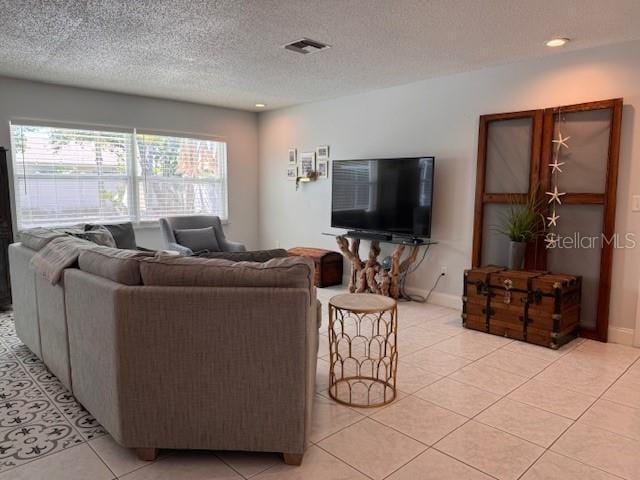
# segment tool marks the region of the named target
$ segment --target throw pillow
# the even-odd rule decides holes
[[[89,231],[79,231],[74,229],[68,230],[65,233],[78,238],[92,242],[98,245],[114,248],[116,248],[116,244],[114,239],[109,230],[102,226],[95,226],[95,228]]]
[[[86,225],[86,231],[92,231],[100,227],[106,228],[111,234],[115,242],[116,248],[121,249],[136,250],[137,248],[135,233],[131,222],[124,222],[126,223],[95,225]]]
[[[190,249],[194,252],[199,252],[205,250],[212,252],[220,251],[213,227],[206,227],[208,228],[194,229],[175,230],[174,233],[177,243]]]

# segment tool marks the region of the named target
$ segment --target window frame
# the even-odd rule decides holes
[[[85,174],[81,175],[71,175],[65,178],[72,178],[93,180],[103,178],[126,180],[129,190],[130,218],[123,221],[129,221],[137,228],[158,228],[160,219],[142,219],[140,208],[140,182],[144,181],[143,177],[138,174],[137,164],[138,158],[138,135],[149,135],[217,142],[223,143],[225,153],[220,178],[208,178],[198,179],[165,177],[162,181],[181,183],[200,183],[223,184],[224,192],[224,216],[220,216],[221,224],[229,224],[229,178],[228,174],[229,146],[225,136],[179,131],[130,127],[101,124],[61,122],[26,118],[14,118],[9,121],[9,130],[12,177],[11,187],[14,194],[14,204],[16,211],[16,224],[18,231],[28,227],[22,227],[19,222],[20,216],[18,209],[17,195],[18,179],[28,180],[30,178],[59,178],[54,174],[41,174],[37,175],[21,174],[18,167],[19,161],[14,154],[16,152],[12,130],[13,126],[24,126],[48,128],[74,129],[101,132],[112,132],[128,134],[131,138],[129,147],[131,152],[127,157],[127,175],[112,174],[102,175]],[[82,218],[67,223],[61,223],[55,225],[70,225],[74,223],[82,222]],[[186,214],[184,216],[196,214],[195,212]]]

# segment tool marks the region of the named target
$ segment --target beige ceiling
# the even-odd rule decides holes
[[[62,84],[197,102],[253,110],[255,102],[262,102],[273,108],[356,93],[442,75],[566,51],[640,38],[640,0],[207,0],[67,0],[0,0],[0,74]],[[284,49],[281,45],[306,37],[333,45],[328,50],[304,56]],[[574,39],[568,46],[554,51],[544,46],[544,41],[553,36],[566,36]]]

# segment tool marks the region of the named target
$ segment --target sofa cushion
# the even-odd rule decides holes
[[[127,250],[96,246],[81,252],[78,261],[80,270],[127,285],[141,285],[141,279],[139,263],[140,259],[152,257],[154,252],[142,252],[134,250]]]
[[[270,250],[244,251],[242,252],[210,252],[202,253],[199,257],[230,260],[234,262],[266,262],[274,258],[288,257],[288,252],[283,249],[272,249]]]
[[[115,248],[123,249],[136,250],[137,248],[135,233],[131,222],[124,222],[126,223],[95,225],[88,225],[84,228],[88,231],[94,230],[100,227],[106,228],[111,234],[115,243]]]
[[[314,263],[305,257],[292,257],[276,258],[263,263],[247,262],[234,262],[221,259],[208,259],[196,257],[172,256],[161,255],[154,258],[141,259],[140,266],[143,285],[170,286],[243,287],[256,287],[313,288]]]
[[[196,229],[183,229],[175,230],[174,233],[177,243],[190,249],[194,252],[206,250],[213,252],[220,251],[220,249],[213,226],[204,228]]]

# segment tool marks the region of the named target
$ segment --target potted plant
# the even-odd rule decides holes
[[[502,216],[502,221],[500,227],[495,230],[505,235],[510,239],[509,246],[508,269],[522,269],[523,267],[527,244],[531,242],[544,232],[544,218],[540,210],[540,205],[534,192],[527,199],[526,203],[519,203],[515,198],[511,200],[509,211]]]

